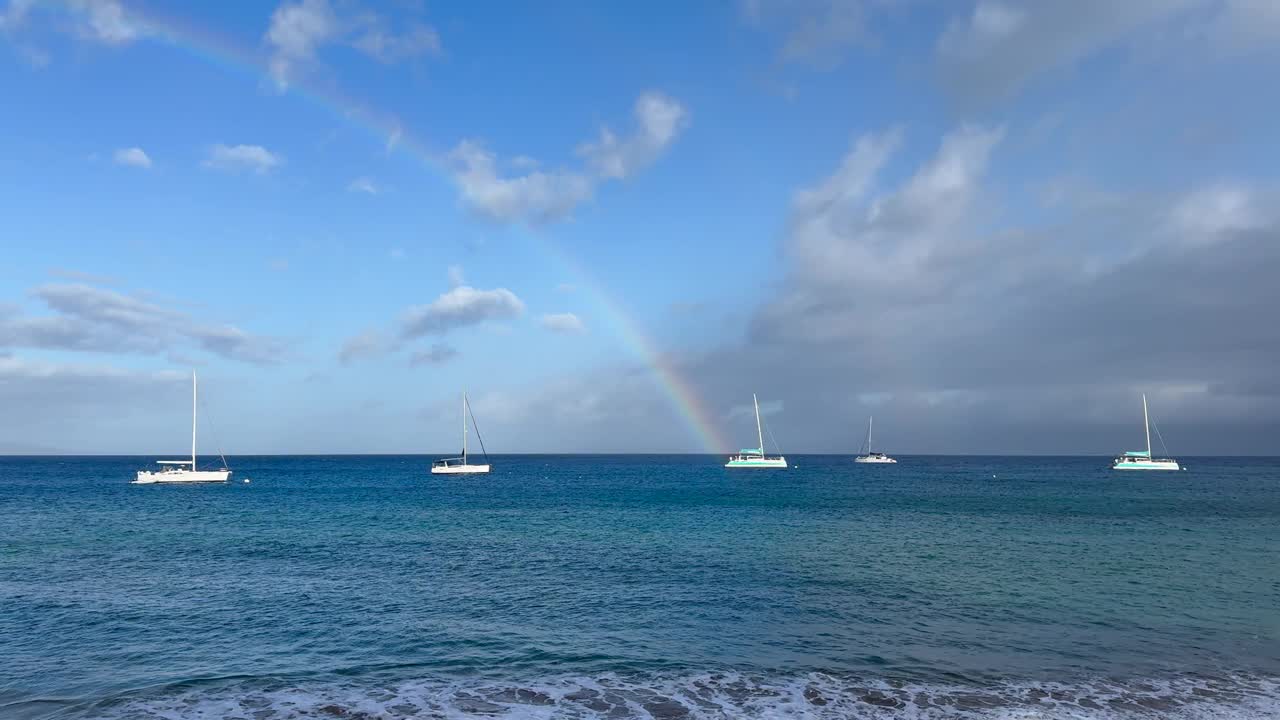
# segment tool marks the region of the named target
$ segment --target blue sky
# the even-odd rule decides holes
[[[1083,1],[761,0],[687,5],[293,1],[276,4],[9,0],[0,12],[0,168],[6,190],[0,197],[0,452],[166,452],[183,447],[186,373],[200,371],[215,442],[229,452],[434,452],[454,449],[457,393],[467,387],[491,448],[498,451],[701,451],[739,445],[752,428],[740,408],[755,390],[767,402],[783,451],[854,451],[866,416],[874,412],[891,449],[907,452],[1112,452],[1136,441],[1135,409],[1144,390],[1183,452],[1273,452],[1280,407],[1270,365],[1280,341],[1269,320],[1277,261],[1275,77],[1280,11],[1258,0]]]

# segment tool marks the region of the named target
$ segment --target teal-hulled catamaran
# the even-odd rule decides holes
[[[1167,458],[1153,458],[1151,449],[1150,434],[1150,427],[1146,397],[1144,392],[1143,396],[1144,425],[1146,436],[1146,451],[1127,451],[1113,461],[1113,470],[1179,470],[1180,466],[1175,459]]]
[[[736,454],[730,456],[724,467],[728,468],[788,468],[787,462],[784,456],[769,457],[765,455],[763,440],[762,427],[758,401],[753,393],[753,404],[756,416],[759,445],[755,448],[741,450]]]

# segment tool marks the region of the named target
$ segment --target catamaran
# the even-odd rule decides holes
[[[757,422],[758,440],[759,444],[757,448],[740,450],[738,454],[731,455],[725,465],[726,468],[788,468],[786,458],[780,455],[776,457],[767,457],[764,452],[762,426],[758,402],[754,393],[753,395],[753,404]]]
[[[470,411],[466,393],[462,394],[462,452],[460,457],[446,458],[434,461],[431,468],[431,474],[481,474],[490,472],[490,465],[477,425],[476,430],[485,458],[485,464],[470,464],[468,460],[467,439],[468,432],[467,421],[468,415],[471,415],[471,422],[475,423],[474,416]]]
[[[1144,392],[1143,396],[1144,425],[1147,447],[1146,451],[1127,451],[1113,461],[1113,470],[1181,470],[1177,460],[1169,458],[1157,459],[1152,456],[1150,436],[1150,426],[1146,396]]]
[[[223,469],[199,471],[196,465],[197,396],[197,377],[193,370],[192,377],[193,389],[192,402],[192,447],[190,460],[161,460],[157,463],[163,467],[159,471],[139,470],[132,484],[187,483],[226,483],[233,472],[226,467],[225,457],[223,460]]]
[[[896,464],[897,460],[881,452],[871,452],[872,427],[873,417],[869,417],[867,438],[865,449],[867,454],[857,456],[854,461],[856,463],[892,464]]]

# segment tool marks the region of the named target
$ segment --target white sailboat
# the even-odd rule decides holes
[[[157,463],[164,467],[157,471],[141,470],[137,472],[136,479],[130,484],[195,483],[226,483],[233,472],[224,465],[221,470],[198,470],[196,464],[197,398],[198,394],[196,374],[193,370],[192,377],[193,388],[192,427],[192,447],[190,460],[161,460]]]
[[[730,456],[724,467],[728,468],[788,468],[786,458],[780,455],[776,457],[767,457],[764,452],[762,427],[758,402],[754,393],[753,395],[753,404],[757,421],[758,439],[759,444],[757,448],[740,450],[737,454]]]
[[[1150,434],[1150,427],[1146,395],[1143,393],[1144,426],[1147,446],[1145,451],[1127,451],[1113,461],[1113,470],[1180,470],[1180,466],[1175,459],[1167,458],[1153,458],[1151,449]]]
[[[481,474],[490,472],[490,465],[483,444],[482,437],[480,441],[486,460],[485,464],[470,464],[468,460],[467,439],[468,432],[467,418],[470,413],[469,405],[465,391],[462,396],[462,452],[460,457],[446,458],[434,461],[431,468],[431,474]],[[479,437],[478,425],[477,427],[477,436]],[[472,421],[474,424],[474,418],[472,414]]]
[[[873,417],[869,417],[867,438],[865,448],[867,454],[857,456],[854,461],[855,463],[886,464],[897,464],[897,460],[883,453],[877,452],[872,452],[871,447]]]

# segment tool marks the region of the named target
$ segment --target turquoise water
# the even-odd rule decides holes
[[[796,469],[727,472],[721,458],[693,456],[498,456],[488,477],[429,476],[427,457],[232,457],[236,483],[223,486],[130,486],[131,474],[151,458],[0,458],[0,718],[22,718],[583,717],[786,717],[949,718],[1274,717],[1280,714],[1280,459],[1183,458],[1185,473],[1110,472],[1108,458],[902,458],[897,466],[855,466],[848,457],[789,457]]]

